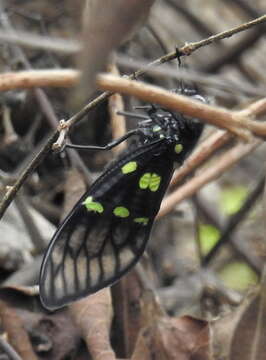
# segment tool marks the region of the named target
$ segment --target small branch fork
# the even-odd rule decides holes
[[[162,105],[189,115],[198,117],[219,127],[225,128],[235,135],[245,140],[249,140],[249,144],[239,145],[245,148],[245,153],[247,153],[257,146],[261,141],[252,139],[254,134],[263,138],[266,134],[266,129],[265,125],[251,120],[252,117],[266,112],[266,98],[239,112],[233,112],[223,109],[218,109],[205,104],[196,103],[190,99],[166,91],[149,85],[138,84],[136,81],[129,81],[144,74],[150,67],[159,65],[174,59],[179,55],[190,55],[193,51],[217,41],[231,36],[239,32],[266,21],[266,14],[252,21],[210,37],[204,40],[186,45],[176,51],[167,54],[150,63],[149,65],[135,72],[126,79],[116,77],[109,75],[99,75],[98,80],[99,85],[108,91],[103,93],[88,104],[79,112],[65,122],[61,122],[58,130],[51,135],[44,146],[18,178],[14,185],[8,188],[8,190],[0,204],[0,219],[11,202],[29,175],[33,172],[49,151],[56,140],[56,148],[62,144],[66,134],[71,126],[83,118],[91,109],[111,96],[114,91],[133,94],[145,100],[152,102],[157,102]],[[7,77],[12,80],[13,88],[39,86],[47,80],[46,85],[59,86],[55,84],[55,76],[57,72],[50,70],[45,74],[45,79],[40,80],[40,75],[44,76],[32,71],[15,74],[5,74],[0,77],[0,91],[1,89],[1,80],[4,79],[2,90],[7,90]],[[77,80],[80,74],[73,70],[62,70],[60,81],[62,86],[66,86],[66,79],[71,87]],[[221,143],[227,142],[230,137],[230,134],[223,134]],[[198,166],[198,162],[205,160],[201,157],[200,161],[194,160],[194,164],[191,168]],[[46,79],[51,79],[49,74],[52,74],[53,80],[53,84]],[[148,96],[147,92],[152,89],[152,96]],[[213,152],[210,151],[206,153],[206,158]],[[31,81],[26,75],[30,75]],[[214,117],[219,120],[213,121]],[[237,161],[237,156],[233,162]]]

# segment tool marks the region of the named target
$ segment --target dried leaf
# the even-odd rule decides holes
[[[131,355],[134,349],[139,332],[142,326],[141,298],[143,290],[142,288],[135,269],[121,279],[117,284],[112,287],[113,304],[115,316],[115,321],[114,326],[115,330],[114,335],[114,343],[118,354],[127,357]]]
[[[80,335],[78,330],[74,325],[66,309],[49,315],[41,315],[24,312],[24,323],[30,334],[31,340],[36,353],[44,355],[50,359],[48,360],[62,360],[68,358],[70,358],[71,354],[76,353],[79,348],[80,342]]]
[[[169,360],[173,359],[184,360],[205,360],[209,358],[209,334],[208,323],[188,317],[184,317],[177,319],[165,316],[158,319],[150,326],[142,330],[139,336],[134,353],[131,360],[136,360],[140,359],[145,360]]]
[[[69,310],[75,323],[78,327],[87,345],[89,351],[92,356],[93,360],[113,360],[116,358],[110,343],[110,335],[109,335],[113,312],[112,311],[112,305],[109,287],[102,290],[79,301],[75,302],[69,306]]]
[[[34,352],[27,333],[24,327],[21,319],[14,309],[10,308],[7,304],[2,301],[0,303],[0,317],[2,326],[8,337],[8,341],[22,358],[22,359],[33,360],[37,360],[37,357]]]
[[[262,286],[260,293],[248,302],[243,305],[241,311],[238,322],[234,330],[233,337],[231,342],[229,359],[254,360],[265,359],[266,347],[265,337],[266,329],[266,292],[265,286]]]

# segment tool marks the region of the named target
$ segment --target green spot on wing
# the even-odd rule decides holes
[[[176,144],[174,149],[175,153],[179,154],[180,153],[182,152],[183,148],[182,144]]]
[[[133,221],[136,223],[144,225],[147,225],[149,220],[149,218],[145,217],[138,217],[140,218],[135,218]]]
[[[146,189],[148,188],[153,192],[157,191],[160,185],[161,180],[161,176],[158,175],[154,173],[153,174],[149,173],[146,173],[140,178],[139,183],[139,187],[142,189]]]
[[[143,175],[142,176],[139,181],[139,187],[142,189],[147,189],[149,185],[151,177],[151,173],[146,173]]]
[[[157,191],[160,185],[161,180],[161,176],[157,175],[158,174],[153,173],[150,180],[150,184],[149,187],[152,192],[153,192]]]
[[[122,167],[121,170],[123,174],[127,174],[133,172],[137,169],[137,162],[133,161],[129,162]]]
[[[124,207],[120,206],[116,207],[113,211],[114,215],[118,217],[124,218],[128,217],[130,213],[128,209]]]
[[[98,213],[102,213],[104,210],[104,209],[101,203],[93,201],[93,200],[92,196],[88,196],[82,204],[86,207],[88,211],[93,211]]]

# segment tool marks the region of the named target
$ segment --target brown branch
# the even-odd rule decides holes
[[[257,18],[256,19],[240,25],[231,29],[209,37],[209,38],[202,40],[201,41],[188,44],[178,50],[185,55],[189,55],[194,51],[200,48],[201,47],[208,45],[214,42],[219,41],[223,39],[231,37],[233,35],[246,30],[252,27],[262,23],[266,22],[266,15]]]
[[[138,81],[134,81],[124,78],[120,78],[107,74],[99,74],[97,82],[99,87],[105,90],[113,92],[117,92],[138,97],[145,101],[155,103],[170,109],[181,112],[189,116],[199,118],[211,124],[228,130],[229,131],[245,140],[250,140],[251,136],[250,131],[252,131],[257,135],[262,136],[266,136],[266,124],[258,123],[244,116],[242,112],[236,112],[216,107],[193,100],[188,97],[167,91],[161,88]]]
[[[51,135],[46,143],[42,149],[34,156],[32,160],[28,165],[23,171],[13,186],[11,186],[7,187],[7,190],[4,196],[1,201],[0,206],[0,220],[8,207],[16,195],[16,194],[27,178],[40,163],[45,157],[48,153],[49,152],[52,145],[55,141],[58,135],[57,131]]]
[[[0,75],[0,91],[7,91],[17,89],[28,89],[36,87],[61,87],[68,88],[76,85],[80,75],[79,71],[72,69],[40,69],[35,70],[12,72],[8,72]],[[177,69],[173,70],[170,66],[156,67],[148,66],[146,63],[146,72],[153,76],[168,77],[178,79],[178,80],[182,79],[213,87],[228,91],[239,91],[246,94],[256,96],[264,96],[265,92],[265,88],[262,85],[261,87],[255,86],[243,81],[234,81],[234,84],[225,81],[222,77],[210,75],[206,79],[206,74],[203,74],[196,71]],[[145,66],[145,61],[134,60],[124,55],[119,55],[117,61],[119,65],[130,67],[134,69]]]
[[[79,52],[81,48],[81,44],[79,42],[60,38],[53,38],[45,36],[40,36],[36,34],[32,34],[28,32],[23,32],[18,34],[12,31],[6,30],[2,30],[0,36],[0,40],[5,41],[8,43],[38,49],[42,49],[52,51],[59,53],[72,54]],[[188,43],[179,49],[180,53],[185,55],[189,55],[196,50],[202,47],[213,43],[232,36],[233,35],[265,22],[266,20],[266,14],[251,21],[232,28],[223,32],[213,35],[203,40],[196,42]],[[163,60],[160,60],[160,63],[168,61],[176,57],[176,52],[171,52],[163,57]],[[158,63],[157,60],[153,63]]]
[[[32,70],[15,72],[11,72],[5,73],[0,75],[0,91],[8,91],[14,89],[27,89],[35,87],[70,87],[74,85],[78,80],[80,75],[78,71],[69,69],[64,70],[60,69],[61,70],[48,69],[50,70]]]

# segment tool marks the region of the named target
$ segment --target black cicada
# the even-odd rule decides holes
[[[148,240],[154,220],[173,173],[173,166],[174,162],[181,164],[196,144],[201,134],[203,126],[197,119],[186,117],[182,114],[166,110],[152,105],[146,109],[148,119],[140,122],[137,129],[132,131],[122,138],[106,147],[110,148],[133,134],[138,138],[136,144],[121,154],[119,158],[109,166],[77,203],[73,209],[55,233],[47,250],[42,264],[40,278],[40,295],[43,305],[49,309],[56,309],[110,285],[117,281],[137,263],[144,251]],[[195,99],[205,102],[204,98],[194,91],[182,89],[179,93],[190,96]]]

